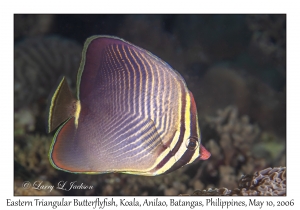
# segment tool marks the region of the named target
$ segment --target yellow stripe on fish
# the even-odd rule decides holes
[[[168,173],[177,169],[198,159],[206,159],[211,155],[201,144],[200,132],[195,101],[184,80],[180,74],[159,58],[147,51],[119,38],[110,36],[92,36],[86,40],[82,54],[82,58],[77,77],[77,91],[76,98],[72,97],[64,77],[53,95],[49,108],[48,131],[52,131],[60,124],[62,124],[56,132],[49,153],[50,162],[56,169],[74,173],[84,173],[88,174],[116,172],[150,176]]]

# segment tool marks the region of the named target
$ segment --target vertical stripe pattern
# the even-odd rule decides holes
[[[84,47],[82,60],[77,79],[77,98],[80,102],[81,107],[78,119],[78,126],[73,125],[75,120],[69,120],[56,133],[50,154],[52,163],[56,167],[66,171],[82,173],[96,173],[119,172],[143,175],[156,175],[170,172],[184,165],[192,162],[199,157],[200,145],[200,135],[195,102],[182,77],[166,63],[149,52],[121,39],[115,37],[95,36],[87,40]]]

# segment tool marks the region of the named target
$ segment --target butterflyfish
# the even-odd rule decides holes
[[[195,101],[182,76],[165,62],[151,53],[120,38],[109,36],[92,36],[85,41],[81,62],[77,75],[76,96],[75,98],[63,76],[49,103],[48,132],[58,128],[53,138],[49,153],[49,160],[53,167],[67,172],[92,174],[111,173],[125,173],[138,175],[153,176],[171,172],[198,159],[205,160],[209,158],[211,154],[202,146]]]

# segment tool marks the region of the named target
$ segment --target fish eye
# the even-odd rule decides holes
[[[198,148],[199,142],[198,143],[198,138],[194,137],[191,137],[187,139],[186,144],[187,149],[193,151]]]

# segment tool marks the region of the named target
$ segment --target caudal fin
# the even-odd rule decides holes
[[[76,108],[76,100],[73,96],[65,78],[63,76],[59,83],[57,88],[54,92],[52,97],[51,98],[48,102],[48,107],[49,112],[48,119],[48,124],[47,129],[48,133],[52,132],[55,129],[62,123],[66,121],[69,118],[74,115]]]

